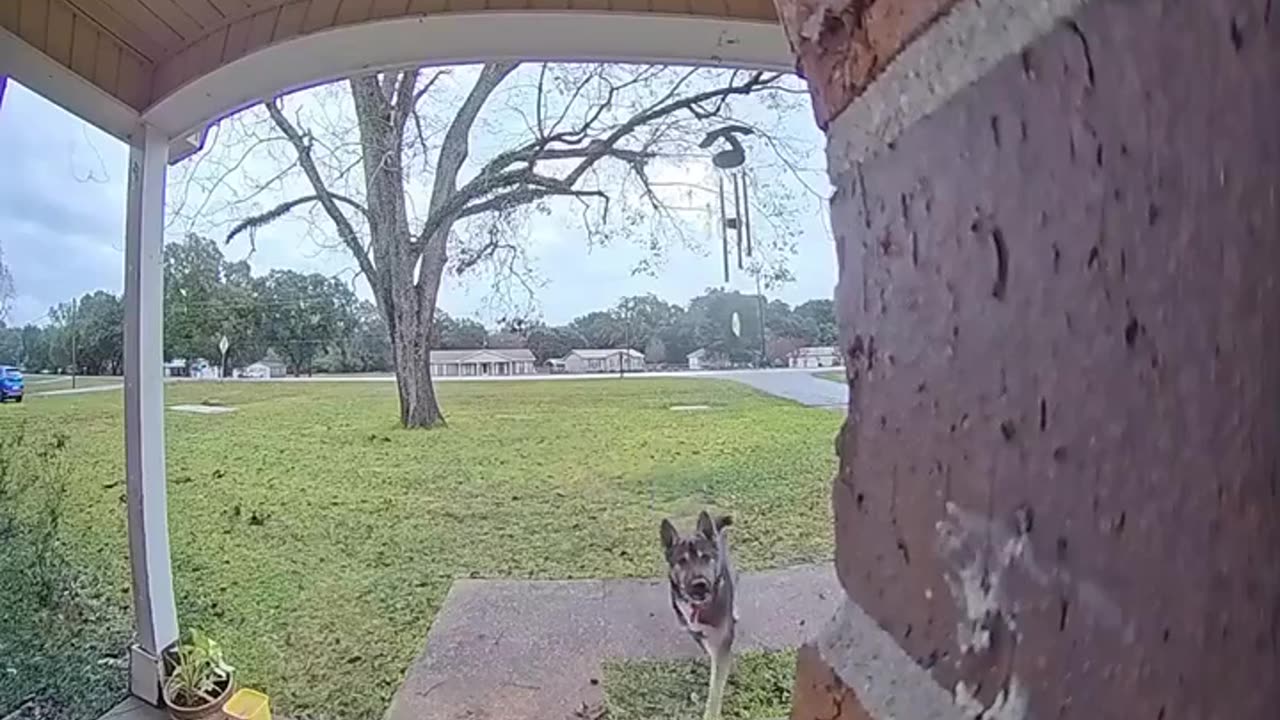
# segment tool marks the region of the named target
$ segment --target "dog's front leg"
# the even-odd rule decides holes
[[[732,664],[731,641],[724,641],[707,647],[710,660],[710,676],[708,693],[704,716],[704,720],[720,720],[723,697]]]

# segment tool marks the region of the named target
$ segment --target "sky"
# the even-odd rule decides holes
[[[0,250],[14,280],[15,294],[6,322],[10,325],[45,322],[51,306],[98,289],[120,294],[123,283],[123,247],[127,146],[11,80],[0,104]],[[527,227],[530,264],[538,281],[520,313],[555,325],[587,312],[612,306],[621,296],[651,293],[681,305],[710,287],[723,287],[718,242],[710,216],[695,224],[706,238],[696,238],[695,247],[674,246],[665,253],[661,268],[653,274],[635,274],[634,267],[646,256],[642,249],[626,244],[592,247],[570,211],[559,207],[547,216],[537,216]],[[830,298],[836,277],[836,263],[823,194],[828,190],[821,174],[822,138],[806,108],[778,121],[813,152],[807,160],[811,195],[800,194],[798,253],[786,263],[795,280],[766,294],[794,304],[817,297]],[[247,240],[238,240],[223,248],[229,259],[249,259],[256,275],[277,267],[351,277],[354,263],[343,251],[319,248],[304,222],[285,222],[259,231],[251,251]],[[474,275],[446,278],[439,305],[453,316],[472,316],[490,324],[510,310],[509,302],[495,297],[489,277]],[[754,292],[755,280],[735,271],[728,288]],[[356,280],[357,295],[370,297],[364,281]],[[173,223],[167,241],[181,237],[182,229]],[[320,107],[325,95],[300,100]],[[758,181],[764,189],[780,179],[765,177]],[[176,188],[170,188],[169,203],[174,204]]]

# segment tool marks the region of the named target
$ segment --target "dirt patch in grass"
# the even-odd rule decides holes
[[[627,661],[608,664],[605,669],[606,717],[610,720],[701,720],[707,691],[708,667],[706,661]],[[793,686],[796,655],[794,651],[745,653],[737,658],[726,691],[723,713],[725,720],[771,720],[788,717]]]

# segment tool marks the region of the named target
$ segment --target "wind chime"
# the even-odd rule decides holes
[[[750,177],[748,171],[743,168],[745,157],[744,147],[736,135],[753,135],[755,130],[745,126],[731,125],[708,132],[700,144],[700,148],[707,149],[721,141],[729,147],[712,155],[713,165],[718,169],[719,180],[718,185],[722,242],[723,272],[724,282],[728,283],[730,278],[730,232],[734,233],[736,244],[736,263],[739,270],[744,269],[744,257],[752,258],[753,244],[751,230],[748,191]],[[732,196],[732,215],[729,214],[729,203],[726,199],[726,178],[728,179]]]

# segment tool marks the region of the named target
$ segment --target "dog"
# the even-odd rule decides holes
[[[663,519],[660,528],[660,535],[669,572],[671,603],[679,621],[708,655],[710,660],[710,679],[704,720],[719,720],[723,695],[732,664],[732,647],[737,619],[735,599],[735,577],[729,555],[725,531],[732,523],[732,517],[724,516],[714,519],[704,510],[698,516],[695,532],[691,536],[682,537],[670,520]]]

